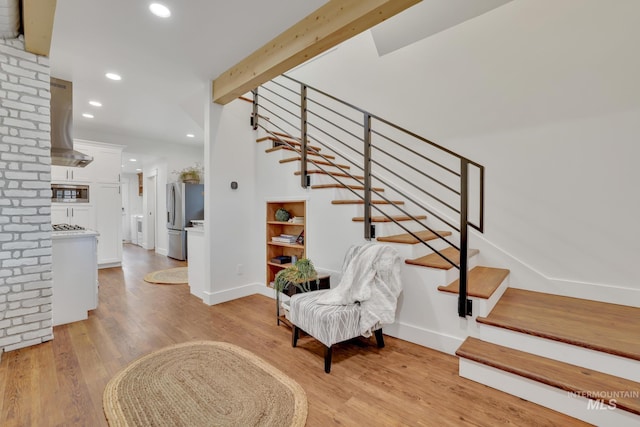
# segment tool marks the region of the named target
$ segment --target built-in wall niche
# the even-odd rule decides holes
[[[141,172],[139,173],[137,173],[138,181],[138,195],[141,196],[143,195],[143,173]]]

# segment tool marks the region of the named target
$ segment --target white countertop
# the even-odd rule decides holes
[[[204,234],[204,227],[185,227],[185,230],[188,232],[193,233]]]
[[[72,231],[52,231],[52,239],[56,240],[57,239],[66,239],[81,238],[96,237],[100,234],[96,231],[92,230],[74,230]]]

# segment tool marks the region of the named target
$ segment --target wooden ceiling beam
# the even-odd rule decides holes
[[[226,104],[262,84],[356,35],[370,28],[421,1],[421,0],[331,0],[327,3],[226,71],[213,81],[213,102],[221,104]]]
[[[52,36],[54,18],[56,6],[56,0],[23,0],[23,25],[25,44],[25,50],[38,55],[49,56]]]

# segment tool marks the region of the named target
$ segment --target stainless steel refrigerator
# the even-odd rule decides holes
[[[185,227],[190,226],[192,220],[204,220],[204,184],[190,184],[177,182],[167,184],[167,217],[168,239],[168,256],[175,259],[182,260],[187,260],[187,234]]]

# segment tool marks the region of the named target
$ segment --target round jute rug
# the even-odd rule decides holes
[[[145,275],[144,280],[147,282],[155,284],[188,284],[188,267],[179,267],[170,269],[156,271]]]
[[[131,364],[113,378],[106,386],[103,397],[103,408],[110,427],[131,426],[251,426],[296,427],[305,425],[308,411],[306,395],[300,385],[277,369],[249,351],[229,343],[206,341],[197,341],[175,345],[144,356]]]

